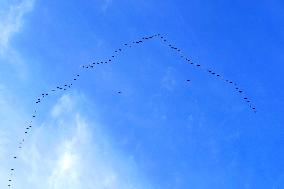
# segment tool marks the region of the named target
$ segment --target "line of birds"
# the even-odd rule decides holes
[[[133,41],[130,43],[125,43],[124,46],[130,48],[132,47],[132,44],[141,44],[146,41],[152,39],[158,39],[169,48],[174,51],[176,51],[181,59],[187,63],[198,68],[199,69],[206,72],[207,73],[218,78],[228,84],[229,84],[234,87],[235,91],[242,95],[242,99],[246,102],[252,111],[256,113],[256,108],[252,103],[250,99],[246,96],[244,90],[240,87],[234,82],[230,80],[227,79],[220,74],[213,70],[205,67],[200,64],[195,63],[189,58],[185,55],[182,50],[171,43],[163,36],[161,34],[157,34],[147,37],[142,37],[142,39],[141,40]],[[104,61],[94,62],[90,64],[86,65],[83,65],[82,68],[86,69],[90,69],[95,68],[96,65],[101,64],[106,64],[113,61],[113,60],[118,54],[124,50],[123,47],[121,47],[114,51],[110,58],[108,58],[108,61]]]
[[[248,105],[253,112],[256,112],[256,108],[252,104],[251,100],[247,97],[242,89],[234,82],[230,80],[226,79],[220,74],[211,69],[208,69],[201,65],[194,62],[184,54],[182,50],[171,43],[170,44],[165,37],[160,34],[150,35],[152,36],[143,37],[137,41],[133,41],[130,43],[124,43],[123,46],[115,50],[111,56],[111,57],[104,61],[93,62],[90,64],[80,66],[81,68],[86,69],[94,69],[97,65],[102,64],[107,64],[113,62],[116,57],[127,48],[131,48],[135,45],[139,45],[149,40],[154,39],[158,39],[165,45],[172,50],[177,52],[180,58],[189,64],[199,69],[204,71],[209,74],[216,77],[229,84],[233,86],[235,90],[239,93]],[[62,85],[59,85],[52,89],[47,92],[43,93],[36,99],[35,104],[40,104],[46,97],[56,93],[56,92],[69,90],[73,87],[76,81],[80,78],[80,74],[75,74],[71,81]],[[25,142],[26,137],[28,133],[32,128],[32,124],[36,116],[37,111],[35,110],[33,116],[32,114],[32,119],[26,127],[25,126],[24,137],[20,140],[18,148],[22,149]],[[10,170],[10,177],[12,177],[8,179],[8,187],[12,187],[13,176],[16,169],[12,168]],[[18,159],[18,156],[13,156],[13,159]],[[117,91],[118,94],[122,94],[122,91]],[[189,82],[192,81],[188,79],[185,81]]]

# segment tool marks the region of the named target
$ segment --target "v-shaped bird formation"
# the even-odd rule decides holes
[[[125,43],[119,48],[114,51],[110,56],[110,57],[103,61],[98,61],[88,64],[80,66],[80,71],[87,69],[94,69],[98,66],[104,64],[110,64],[114,62],[119,55],[128,49],[133,47],[136,45],[142,45],[150,40],[158,40],[161,44],[166,46],[170,50],[176,52],[179,57],[184,61],[184,63],[192,65],[194,67],[199,69],[205,73],[217,78],[221,81],[232,87],[233,87],[234,91],[240,95],[240,97],[248,106],[255,114],[256,112],[256,108],[253,104],[250,98],[247,97],[244,90],[235,82],[231,80],[225,78],[222,74],[218,73],[212,69],[209,69],[202,65],[194,62],[189,58],[185,54],[182,50],[175,45],[169,42],[168,39],[160,34],[154,34],[156,35],[147,36],[131,42],[129,43]],[[49,96],[61,91],[65,91],[71,89],[76,83],[80,78],[80,74],[75,74],[69,82],[59,85],[53,88],[48,91],[43,93],[35,99],[35,104],[38,105],[45,99]],[[34,110],[34,114],[32,115],[28,125],[24,127],[23,136],[18,143],[18,150],[21,150],[24,146],[25,141],[30,133],[32,132],[32,126],[33,122],[37,115],[37,110]],[[15,178],[15,168],[12,166],[10,169],[10,173],[8,181],[8,186],[9,188],[13,186],[13,182]],[[16,161],[19,157],[15,155],[11,157]],[[117,95],[122,95],[122,91],[117,91]],[[187,78],[186,82],[190,82],[191,80]]]

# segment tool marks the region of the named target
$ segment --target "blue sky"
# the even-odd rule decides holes
[[[256,188],[284,189],[284,127],[283,108],[284,104],[283,77],[284,5],[280,0],[262,1],[198,1],[142,0],[130,1],[100,0],[84,1],[1,0],[0,5],[0,188],[7,188],[9,178],[13,188],[72,189],[86,188],[113,189],[176,189],[191,188],[195,189]],[[158,33],[163,36],[196,64],[200,64],[201,68],[191,65],[158,39],[149,40],[129,48],[122,45]],[[208,73],[206,69],[212,69],[221,76],[237,83],[257,108],[257,113],[253,113],[243,98],[231,85]],[[68,90],[53,93],[43,99],[40,104],[35,103],[39,95],[73,80],[74,86]],[[93,69],[84,69],[80,66],[109,59],[119,47],[123,51],[108,64],[98,65]],[[23,134],[34,114],[34,110],[38,110],[28,134]],[[22,138],[26,138],[22,149],[17,148]],[[80,77],[75,83],[73,79],[78,73]],[[11,176],[11,168],[16,169]]]

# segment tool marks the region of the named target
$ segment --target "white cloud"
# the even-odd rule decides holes
[[[20,52],[11,45],[11,40],[15,34],[20,33],[21,29],[25,22],[24,17],[28,12],[32,11],[34,6],[35,0],[23,0],[19,3],[10,5],[6,10],[0,10],[0,63],[5,63],[12,67],[16,72],[16,76],[22,79],[26,78],[27,74],[27,67],[22,57]]]
[[[32,10],[34,4],[34,0],[24,0],[20,3],[15,5],[11,5],[8,10],[3,12],[0,14],[1,18],[0,23],[0,52],[2,52],[6,50],[13,35],[20,31],[21,28],[23,24],[24,20],[23,18],[25,14]]]
[[[121,189],[119,188],[129,189],[152,188],[146,182],[142,175],[139,171],[133,159],[126,155],[112,148],[113,142],[101,125],[96,120],[88,121],[82,112],[78,111],[78,106],[80,98],[67,95],[63,95],[53,107],[51,110],[51,115],[46,123],[34,131],[33,137],[27,145],[22,155],[22,164],[23,173],[29,172],[28,180],[24,175],[18,175],[16,179],[21,179],[19,182],[22,188],[63,189],[61,188],[76,189],[82,188],[91,189]],[[61,112],[68,107],[68,113]]]
[[[73,108],[74,105],[72,100],[69,95],[63,95],[59,100],[57,104],[53,107],[51,113],[54,118],[55,118],[62,115],[64,113],[70,113],[70,112]]]

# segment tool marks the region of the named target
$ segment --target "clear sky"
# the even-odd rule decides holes
[[[284,94],[283,87],[284,3],[280,0],[253,0],[249,1],[225,0],[149,0],[80,0],[57,1],[29,0],[0,0],[0,188],[7,188],[10,183],[12,188],[23,189],[39,188],[44,189],[149,189],[225,189],[284,188]],[[107,64],[96,64],[95,68],[84,69],[80,66],[102,61],[108,61],[112,54],[116,56]],[[138,44],[132,42],[158,33],[166,39],[166,44],[157,36]],[[233,81],[244,92],[240,95],[233,85],[226,82],[224,78]],[[245,101],[244,97],[248,98],[257,109],[255,114]],[[74,83],[68,90],[60,90],[55,87]],[[168,43],[172,44],[181,49],[181,53],[169,48]],[[35,103],[42,93],[48,93],[39,103]],[[207,69],[215,71],[220,77],[210,74]],[[114,53],[119,47],[123,51]],[[123,44],[132,44],[131,48]]]

